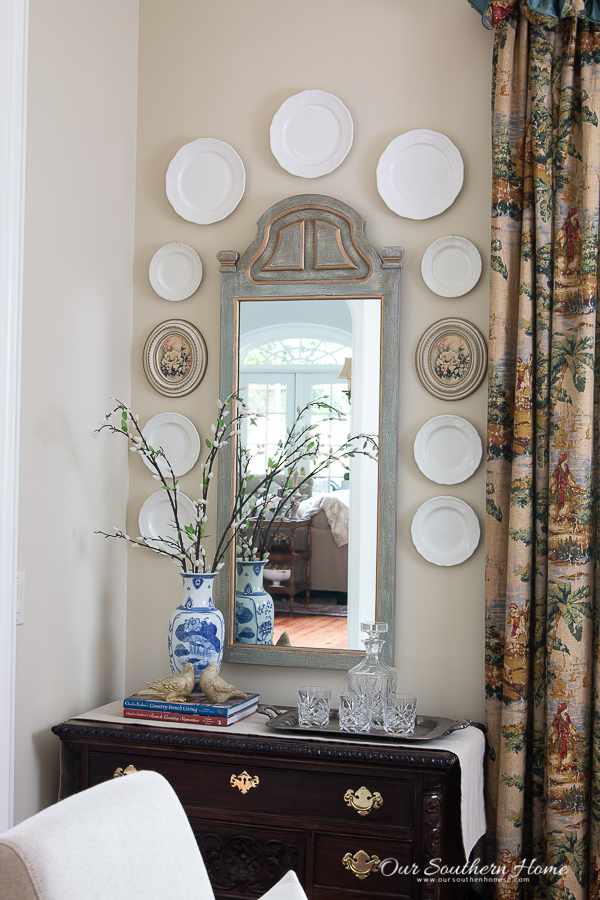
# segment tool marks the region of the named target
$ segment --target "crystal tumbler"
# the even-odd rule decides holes
[[[366,733],[370,732],[373,704],[373,695],[369,694],[358,694],[351,692],[347,692],[338,694],[338,711],[340,731],[359,733]]]
[[[403,694],[389,694],[384,696],[383,701],[384,729],[387,734],[400,736],[412,734],[414,731],[416,720],[417,696],[401,693]]]
[[[328,727],[330,712],[331,690],[322,686],[308,685],[298,688],[297,692],[298,702],[298,720],[300,725],[311,726]]]

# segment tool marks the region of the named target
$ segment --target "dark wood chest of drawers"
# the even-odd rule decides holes
[[[453,900],[467,895],[464,885],[427,877],[427,868],[438,871],[432,859],[452,867],[464,863],[460,819],[460,768],[456,756],[449,752],[397,746],[381,748],[355,742],[313,742],[290,737],[223,734],[224,729],[199,731],[153,728],[128,723],[119,725],[71,720],[52,728],[61,741],[61,798],[108,779],[129,767],[156,770],[167,778],[179,796],[199,843],[217,898],[258,898],[291,868],[297,873],[310,900],[377,900],[387,898],[419,898],[423,900]]]

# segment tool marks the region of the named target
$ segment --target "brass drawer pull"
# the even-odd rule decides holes
[[[371,810],[378,809],[383,803],[383,799],[380,793],[376,791],[372,793],[363,785],[355,792],[349,789],[344,796],[344,799],[347,804],[357,811],[359,815],[364,816],[368,815]]]
[[[118,767],[113,774],[113,778],[121,777],[135,773],[138,771],[133,765],[129,765],[124,770],[122,767]]]
[[[246,794],[250,789],[259,785],[259,776],[251,776],[245,771],[238,775],[231,775],[230,781],[231,787],[236,787],[240,790],[242,794]]]
[[[372,872],[377,872],[380,867],[380,859],[374,854],[371,858],[364,850],[359,850],[353,857],[350,852],[346,853],[342,860],[344,866],[355,874],[357,878],[363,880]]]

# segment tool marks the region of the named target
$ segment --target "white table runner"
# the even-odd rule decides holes
[[[389,749],[398,745],[414,748],[449,751],[457,755],[461,768],[461,818],[463,843],[467,861],[473,848],[486,829],[483,787],[483,763],[485,747],[484,735],[479,728],[471,726],[435,740],[426,741],[394,742],[376,739],[360,740],[361,744]],[[122,714],[123,700],[118,700],[71,718],[136,726],[143,725],[154,727],[204,731],[222,731],[224,735],[247,734],[293,739],[292,735],[272,731],[266,727],[264,715],[257,713],[230,726],[218,728],[210,726],[132,718],[124,718]],[[346,739],[307,733],[302,735],[302,740],[347,743]]]

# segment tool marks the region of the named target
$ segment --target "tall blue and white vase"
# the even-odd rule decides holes
[[[274,621],[274,605],[271,595],[263,589],[263,570],[266,564],[267,560],[253,562],[237,560],[236,567],[235,620],[235,643],[268,645],[272,645]]]
[[[170,618],[168,633],[168,647],[171,670],[175,674],[180,673],[187,662],[193,663],[197,683],[200,676],[209,663],[215,661],[219,668],[223,659],[224,639],[224,619],[222,613],[213,604],[213,584],[217,573],[182,573],[183,585],[183,596],[181,604],[175,609]]]

